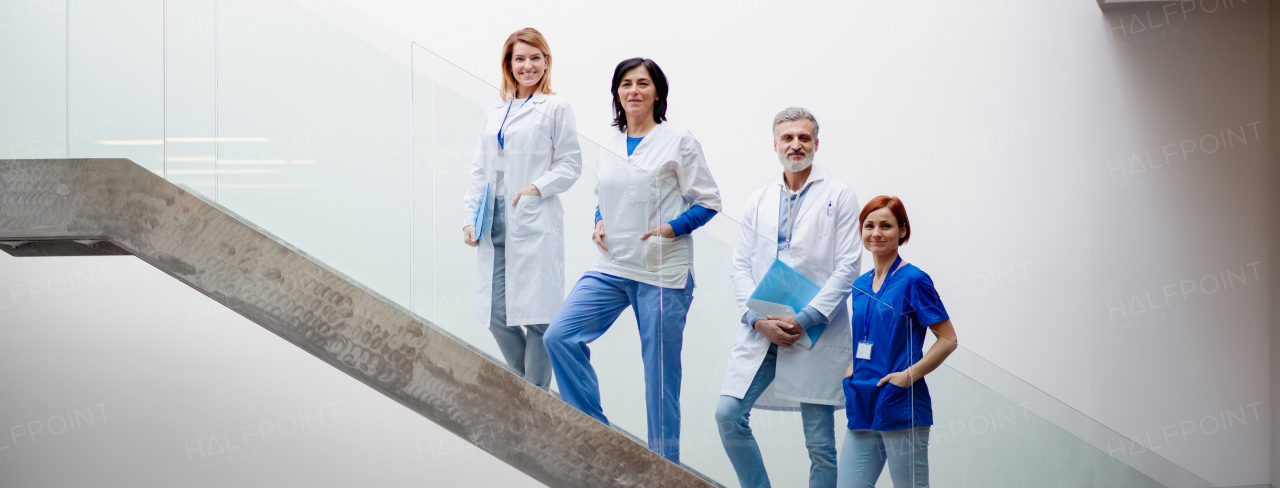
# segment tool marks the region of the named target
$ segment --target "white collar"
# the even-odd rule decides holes
[[[523,98],[516,97],[513,93],[510,100],[505,100],[504,105],[508,103],[516,102],[517,107],[523,106],[526,102],[529,103],[539,104],[547,100],[549,95],[540,92],[536,92],[529,97]]]
[[[802,192],[806,188],[818,182],[829,178],[828,172],[818,167],[817,168],[816,162],[813,166],[808,178],[801,190]],[[799,193],[797,192],[791,192],[789,188],[785,183],[785,176],[781,176],[775,180],[773,184],[779,187],[783,191],[790,193]]]

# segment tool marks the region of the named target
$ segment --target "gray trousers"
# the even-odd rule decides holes
[[[549,357],[543,343],[543,337],[548,324],[528,325],[524,327],[507,325],[505,294],[505,222],[506,206],[504,196],[496,196],[491,233],[494,249],[494,262],[492,284],[492,300],[490,329],[508,366],[528,381],[545,390],[549,389],[552,377],[552,369]]]
[[[879,431],[867,429],[847,430],[839,457],[837,488],[873,488],[887,463],[894,488],[929,488],[928,450],[930,426],[919,426],[912,428],[888,431]]]

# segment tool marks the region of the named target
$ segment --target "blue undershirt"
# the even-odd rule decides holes
[[[631,156],[638,145],[643,139],[643,137],[633,137],[627,136],[627,150],[628,156]]]
[[[676,237],[689,234],[704,225],[715,216],[718,212],[699,205],[695,205],[684,212],[678,217],[668,223],[672,228]],[[637,147],[643,139],[643,137],[633,137],[627,136],[627,150],[628,156],[632,155]],[[595,218],[595,222],[599,222],[602,218],[599,207],[597,207]]]
[[[694,205],[684,212],[679,217],[667,223],[673,228],[675,236],[681,236],[689,234],[698,228],[704,225],[715,216],[718,212],[699,205]]]

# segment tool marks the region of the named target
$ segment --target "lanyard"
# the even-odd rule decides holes
[[[879,302],[878,297],[879,293],[873,291],[868,297],[867,305],[864,311],[864,325],[865,329],[863,342],[867,340],[871,328],[870,315],[870,311],[874,302]],[[902,261],[900,254],[894,261],[881,284],[880,292],[884,291],[890,278],[894,273],[896,269]],[[872,286],[874,287],[874,272],[873,275],[873,282]]]
[[[505,124],[509,115],[511,108],[514,104],[514,97],[510,104],[509,102],[508,108],[505,114],[497,136],[500,147],[504,152],[505,149],[504,132],[505,128]],[[522,106],[527,103],[533,97],[532,93],[522,104]]]
[[[794,212],[800,205],[801,201],[809,186],[807,183],[806,185],[797,195],[795,199],[790,198],[789,190],[785,189],[783,190],[787,192],[788,202],[787,236],[786,240],[785,249],[789,251],[790,249],[792,234],[794,226]]]

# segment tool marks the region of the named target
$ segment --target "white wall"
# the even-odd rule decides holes
[[[484,2],[418,2],[370,0],[351,3],[369,15],[493,84],[501,41],[514,29],[534,25],[548,35],[554,49],[556,89],[574,104],[583,134],[597,141],[609,131],[608,79],[615,62],[637,54],[658,59],[672,80],[671,122],[691,128],[703,143],[733,219],[749,192],[777,176],[767,126],[774,112],[790,104],[810,107],[824,127],[819,162],[867,198],[884,192],[907,201],[917,232],[904,254],[939,282],[966,347],[1218,485],[1251,485],[1273,479],[1269,411],[1275,411],[1271,358],[1277,209],[1267,205],[1276,164],[1269,157],[1267,4],[1259,0],[1225,0],[1130,6],[1103,13],[1089,0],[938,0],[907,2]],[[137,262],[105,261],[116,285],[86,293],[49,293],[28,305],[12,293],[84,269],[81,260],[15,260],[0,256],[0,346],[1,384],[27,399],[0,412],[4,425],[27,425],[104,402],[111,421],[32,442],[28,461],[3,458],[0,478],[34,486],[141,462],[170,484],[237,484],[259,475],[280,483],[302,470],[313,484],[348,479],[334,464],[378,468],[394,486],[429,475],[459,486],[528,481],[471,448],[423,459],[420,447],[457,440],[336,372],[314,367],[318,362],[245,321],[197,306],[199,297]],[[42,39],[31,47],[0,43],[0,54],[53,83],[14,83],[0,97],[51,109],[40,120],[4,121],[0,136],[10,157],[56,157],[101,114],[75,109],[67,132],[58,53],[66,52],[54,2],[7,2],[24,6],[0,16],[0,35]],[[208,457],[219,464],[196,465],[180,442],[310,409],[319,412],[335,401],[337,422],[252,449],[280,472]],[[388,116],[351,126],[388,134],[405,116]],[[617,331],[604,341],[633,354],[633,337]],[[119,340],[91,349],[57,334]],[[156,138],[149,124],[142,135],[112,132],[101,138]],[[279,55],[277,71],[290,72],[296,59]],[[715,389],[689,372],[687,388]],[[153,364],[178,364],[168,376],[156,375]],[[1237,135],[1229,147],[1205,147],[1228,137],[1227,128]],[[137,484],[126,472],[103,483]],[[198,378],[200,388],[178,389],[184,378]],[[77,57],[71,71],[83,77],[85,60]],[[79,17],[106,7],[89,1]],[[359,261],[356,265],[385,272],[387,266]],[[59,364],[34,375],[32,365]],[[639,408],[632,388],[625,406]],[[117,429],[94,437],[98,425]],[[142,26],[155,16],[132,16]],[[289,380],[297,389],[272,388]]]
[[[726,216],[737,218],[746,194],[777,176],[768,133],[771,115],[789,104],[809,107],[822,122],[820,162],[862,195],[893,194],[905,198],[917,231],[904,255],[931,273],[944,292],[964,346],[1217,485],[1265,484],[1271,477],[1268,329],[1272,313],[1275,210],[1264,203],[1269,194],[1267,83],[1267,4],[1261,0],[1139,5],[1101,12],[1093,1],[974,0],[898,2],[655,2],[641,3],[491,1],[427,3],[398,0],[362,0],[351,5],[495,85],[500,44],[515,29],[532,25],[548,36],[555,56],[555,89],[575,106],[583,135],[599,141],[609,130],[608,79],[615,62],[637,54],[658,60],[672,81],[670,121],[691,129],[703,144],[726,201]]]
[[[0,253],[0,382],[5,400],[0,405],[0,487],[120,486],[233,486],[242,487],[307,486],[450,487],[503,486],[543,486],[463,440],[134,257],[14,258]]]

